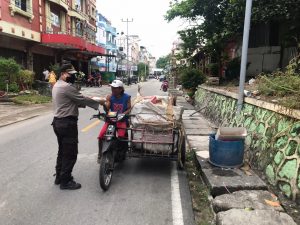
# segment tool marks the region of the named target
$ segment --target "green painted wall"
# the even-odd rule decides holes
[[[281,191],[294,200],[300,199],[300,121],[290,117],[282,115],[276,112],[261,108],[257,106],[245,103],[241,115],[237,117],[235,114],[237,100],[223,95],[200,88],[199,87],[195,95],[196,104],[200,107],[207,106],[203,111],[204,115],[217,125],[222,126],[242,126],[247,128],[248,134],[246,141],[246,145],[245,158],[253,167],[264,171],[270,183],[280,188]]]

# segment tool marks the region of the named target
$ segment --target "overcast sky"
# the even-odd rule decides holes
[[[172,44],[178,37],[177,31],[183,29],[183,23],[179,20],[173,21],[169,23],[164,20],[164,16],[169,8],[169,4],[170,0],[101,0],[97,0],[97,10],[109,20],[111,21],[112,25],[117,28],[117,32],[123,31],[126,35],[126,23],[122,22],[122,20],[130,19],[129,20],[133,19],[133,22],[129,23],[129,35],[139,35],[141,40],[139,44],[146,47],[150,53],[158,59],[160,56],[165,56],[171,52]]]

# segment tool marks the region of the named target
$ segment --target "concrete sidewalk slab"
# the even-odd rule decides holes
[[[239,169],[227,169],[216,167],[212,165],[208,168],[207,162],[198,161],[202,169],[203,174],[203,178],[206,182],[211,191],[212,196],[216,196],[224,194],[231,193],[235,191],[244,190],[267,190],[267,185],[252,171],[248,171],[253,175],[251,176],[247,175],[245,172]]]
[[[207,136],[212,133],[212,130],[209,128],[199,128],[197,129],[186,129],[185,131],[186,135],[198,135]]]
[[[208,151],[208,142],[209,144],[208,140],[208,136],[199,136],[187,135],[187,140],[190,148],[195,150],[196,151]]]
[[[218,213],[216,219],[216,224],[219,225],[274,225],[296,225],[296,224],[291,217],[287,214],[282,212],[267,210],[256,210],[248,211],[244,209],[232,209],[227,211]]]
[[[232,209],[240,209],[263,210],[272,210],[279,211],[283,212],[284,210],[280,204],[279,203],[276,196],[268,191],[262,190],[247,190],[243,191],[238,191],[231,194],[226,194],[218,196],[214,199],[213,200],[213,208],[215,212],[226,211]],[[272,206],[266,202],[268,202],[268,201],[278,203],[278,206]]]

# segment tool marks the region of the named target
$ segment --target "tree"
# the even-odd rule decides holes
[[[143,63],[139,63],[138,66],[138,76],[141,77],[139,78],[144,77],[144,79],[149,72],[149,68],[147,64]],[[146,67],[146,72],[145,70]]]
[[[245,0],[185,0],[179,1],[175,0],[170,3],[170,8],[167,12],[165,18],[168,22],[178,17],[185,20],[191,25],[184,30],[178,32],[183,42],[182,46],[183,50],[186,55],[191,55],[200,45],[206,53],[213,56],[220,65],[222,60],[221,56],[224,46],[228,40],[240,40],[242,36],[245,10]],[[251,25],[262,23],[282,22],[286,23],[288,29],[283,30],[279,39],[283,42],[280,44],[297,46],[300,41],[300,25],[298,21],[300,20],[300,7],[299,0],[289,0],[285,1],[279,0],[254,0],[253,4]],[[299,54],[300,51],[298,47]]]
[[[159,68],[164,68],[168,65],[171,58],[170,55],[166,55],[168,56],[164,56],[159,58],[156,63],[156,67]]]

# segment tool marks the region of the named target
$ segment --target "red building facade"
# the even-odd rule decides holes
[[[13,57],[22,67],[35,71],[37,79],[41,79],[42,70],[55,63],[59,63],[63,60],[70,60],[78,70],[81,70],[87,73],[89,69],[89,60],[93,57],[105,54],[105,49],[95,45],[96,29],[96,0],[0,0],[0,56],[7,57]]]

